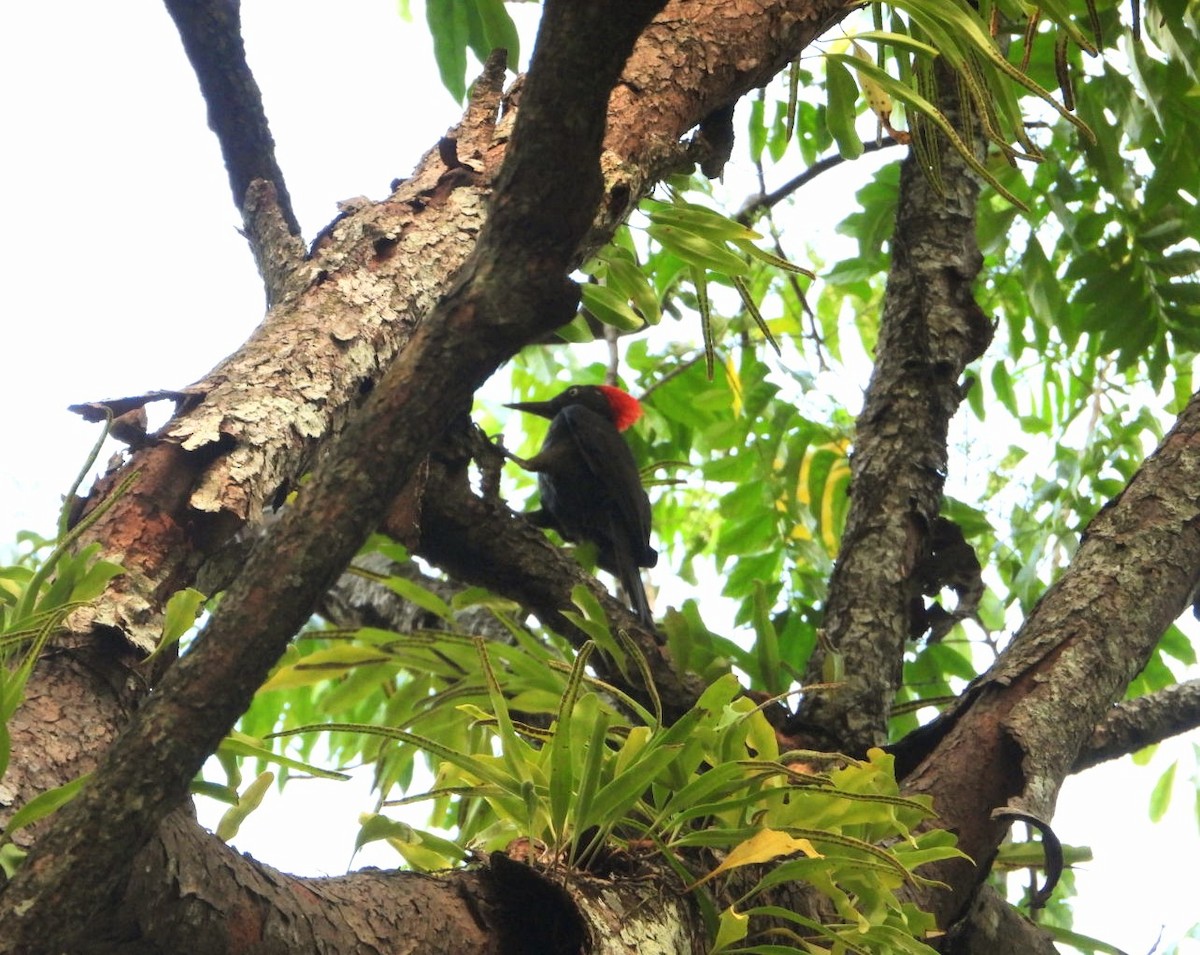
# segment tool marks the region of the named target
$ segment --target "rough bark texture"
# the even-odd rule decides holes
[[[185,812],[170,815],[151,842],[139,854],[127,889],[114,914],[113,938],[92,934],[75,942],[74,953],[125,951],[203,955],[250,951],[265,953],[395,952],[395,923],[404,922],[407,951],[443,955],[493,952],[497,925],[488,923],[489,893],[481,871],[462,871],[438,877],[369,870],[345,877],[299,880],[226,848],[197,826]]]
[[[580,574],[526,525],[451,481],[422,485],[475,387],[511,352],[571,315],[576,294],[562,276],[600,242],[662,173],[705,154],[679,142],[689,129],[774,74],[847,9],[841,2],[676,0],[646,30],[630,18],[652,4],[554,4],[520,107],[496,122],[499,87],[494,63],[463,123],[385,201],[353,203],[301,258],[290,233],[281,181],[234,182],[274,306],[247,346],[178,397],[178,415],[95,494],[97,499],[134,471],[135,485],[91,532],[128,571],[93,615],[76,619],[71,643],[41,666],[14,728],[20,774],[0,798],[4,810],[101,762],[95,782],[41,836],[27,867],[0,897],[0,952],[79,951],[576,951],[584,937],[599,951],[702,951],[696,908],[662,876],[605,882],[573,876],[566,889],[507,860],[436,878],[368,872],[331,880],[292,879],[231,852],[177,810],[195,768],[228,729],[298,623],[318,604],[368,530],[383,519],[453,573],[517,596],[552,621]],[[1200,398],[1121,498],[1097,517],[1072,565],[1044,599],[991,674],[974,684],[955,711],[914,738],[900,756],[908,791],[929,793],[978,866],[944,866],[951,892],[920,895],[967,953],[1017,936],[1012,911],[976,891],[1005,826],[992,812],[1006,806],[1048,816],[1063,776],[1200,579]],[[932,198],[909,162],[877,372],[855,447],[855,513],[830,598],[830,630],[852,676],[846,694],[809,715],[843,746],[877,741],[896,682],[911,598],[945,469],[945,424],[958,402],[960,369],[986,342],[986,326],[968,291],[979,262],[970,237],[974,184],[942,161],[948,201]],[[157,637],[165,598],[207,573],[223,585],[231,578],[222,553],[310,469],[315,476],[244,563],[206,634],[137,708],[149,684],[135,662]],[[683,708],[697,690],[641,632],[667,707]],[[641,31],[620,83],[607,99],[626,45]],[[528,934],[529,911],[544,914],[545,935]]]
[[[488,220],[471,257],[439,305],[417,329],[406,348],[318,464],[312,482],[255,551],[195,646],[173,666],[103,759],[89,785],[55,818],[31,859],[0,897],[0,917],[6,928],[0,951],[27,951],[65,923],[79,932],[95,927],[122,891],[135,853],[185,794],[190,780],[245,707],[290,638],[334,580],[449,421],[468,410],[472,393],[493,369],[527,341],[572,317],[579,291],[565,277],[574,251],[587,229],[602,190],[599,156],[608,95],[639,33],[660,4],[576,7],[548,4],[515,130],[516,143],[507,153]],[[565,155],[578,155],[577,169],[545,162]],[[327,521],[319,548],[310,532]]]
[[[977,864],[944,863],[936,875],[952,886],[951,892],[927,894],[921,899],[946,924],[955,920],[970,901],[978,874],[986,871],[1009,824],[998,813],[1010,808],[1050,821],[1060,786],[1098,726],[1146,661],[1166,629],[1192,601],[1200,580],[1200,394],[1194,396],[1174,427],[1118,498],[1108,504],[1091,522],[1068,569],[1045,594],[991,670],[969,687],[953,710],[922,731],[920,745],[925,757],[906,778],[905,791],[934,795],[942,823],[958,833],[959,845]]]
[[[839,689],[807,699],[800,721],[826,745],[833,743],[858,751],[886,741],[887,719],[901,679],[904,646],[913,635],[913,604],[922,598],[922,564],[930,556],[931,532],[939,514],[946,471],[948,426],[964,395],[960,381],[967,365],[982,355],[992,337],[991,325],[974,300],[972,287],[983,262],[975,241],[975,209],[980,186],[967,164],[945,139],[939,139],[940,190],[922,170],[915,151],[902,163],[899,203],[874,370],[858,420],[851,462],[851,502],[841,548],[830,583],[825,625],[827,640],[844,659],[845,681]],[[939,104],[950,118],[956,116],[957,103],[948,92]],[[810,664],[810,680],[820,682],[821,653]],[[954,90],[953,78],[939,70],[943,90]]]
[[[1072,767],[1072,771],[1077,773],[1111,759],[1129,754],[1200,726],[1200,680],[1190,680],[1149,695],[1115,704],[1105,714]]]

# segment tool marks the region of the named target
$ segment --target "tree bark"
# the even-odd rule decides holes
[[[264,275],[275,305],[245,348],[178,396],[178,415],[96,492],[95,500],[136,471],[135,485],[90,532],[128,572],[93,613],[75,620],[67,649],[41,666],[16,726],[20,785],[16,804],[103,761],[95,783],[43,833],[23,873],[0,896],[0,951],[338,951],[409,946],[414,951],[539,951],[541,942],[514,932],[536,904],[563,940],[582,930],[606,951],[703,950],[696,909],[659,876],[600,887],[581,877],[575,897],[504,859],[440,878],[367,872],[332,880],[292,879],[235,854],[177,810],[194,769],[230,726],[298,623],[308,615],[369,529],[385,517],[411,532],[413,511],[395,494],[426,462],[480,381],[509,353],[570,315],[574,294],[562,277],[586,252],[600,245],[661,174],[700,156],[680,140],[695,124],[769,78],[848,9],[841,2],[676,2],[643,31],[600,3],[577,15],[601,17],[546,43],[569,61],[533,69],[532,75],[573,75],[563,103],[531,80],[518,109],[497,122],[498,82],[483,81],[464,123],[382,202],[356,204],[321,234],[307,258]],[[944,867],[951,892],[919,897],[948,926],[964,918],[1005,826],[992,810],[1008,807],[1049,814],[1059,785],[1108,707],[1200,581],[1198,405],[1196,401],[1123,497],[1098,517],[1070,569],[1042,602],[998,665],[903,753],[908,790],[928,793],[979,866]],[[949,417],[964,356],[979,347],[980,321],[964,291],[976,266],[965,241],[931,269],[918,234],[942,228],[941,211],[915,205],[896,246],[918,293],[939,298],[907,314],[934,334],[917,377],[903,385],[920,414]],[[143,703],[121,740],[110,742],[149,689],[135,662],[156,642],[166,597],[210,571],[219,579],[222,550],[315,466],[315,475],[234,581],[211,628]],[[946,450],[936,431],[900,464],[921,481],[919,506],[900,508],[887,553],[863,587],[886,581],[892,599],[907,596]],[[578,580],[552,561],[511,584],[550,615]],[[454,553],[441,533],[415,538],[465,578],[495,585],[481,540]],[[618,41],[590,52],[570,39],[621,29],[640,38],[610,99]],[[861,724],[845,713],[823,722],[852,742],[875,741],[887,695]],[[693,691],[662,652],[652,662],[681,707]],[[250,184],[245,202],[286,223],[280,193]],[[887,432],[887,404],[864,415],[863,470],[871,468],[870,427]],[[881,343],[881,356],[903,378],[902,334]],[[512,518],[480,506],[477,528],[485,535]],[[902,618],[889,610],[887,651],[898,659]],[[946,215],[969,222],[971,196],[955,194]],[[430,497],[420,522],[455,518]],[[555,111],[581,124],[565,132],[553,121]]]
[[[140,475],[133,489],[91,531],[128,570],[120,591],[77,627],[86,636],[118,631],[143,651],[152,645],[165,598],[198,574],[206,558],[304,470],[321,438],[343,430],[309,485],[249,561],[194,649],[177,662],[102,761],[91,784],[54,819],[32,858],[0,898],[0,951],[35,951],[39,945],[108,937],[108,917],[127,884],[134,854],[183,795],[199,764],[231,726],[267,670],[452,417],[466,411],[474,390],[506,356],[573,314],[578,292],[563,278],[587,244],[601,241],[605,231],[590,230],[598,208],[608,233],[658,174],[681,154],[678,139],[715,94],[728,102],[782,65],[843,8],[804,4],[748,5],[735,11],[758,55],[716,71],[706,59],[729,41],[730,15],[698,20],[691,28],[701,45],[685,52],[670,28],[702,7],[693,3],[645,35],[643,53],[631,60],[626,96],[614,96],[610,114],[626,111],[658,127],[657,139],[613,137],[598,169],[608,94],[652,6],[576,9],[551,4],[517,118],[512,147],[488,140],[469,158],[499,180],[487,220],[479,231],[487,188],[456,147],[454,169],[426,160],[424,186],[354,211],[335,224],[326,243],[317,242],[304,291],[288,295],[273,309],[246,349],[187,392],[178,414],[146,451],[135,454],[126,471]],[[458,213],[437,236],[452,249],[443,261],[417,236],[420,267],[450,286],[438,308],[425,318],[437,279],[413,297],[412,258],[398,255],[414,210],[447,203]],[[692,109],[660,113],[663,102],[683,102]],[[613,122],[611,129],[630,134],[629,122]],[[680,87],[690,69],[699,83]],[[369,390],[363,410],[350,414]]]
[[[936,137],[939,171],[936,185],[914,148],[902,163],[896,222],[875,364],[857,425],[851,461],[851,504],[838,558],[830,582],[825,621],[826,640],[842,657],[845,677],[841,688],[807,697],[798,721],[820,731],[820,743],[841,745],[855,752],[886,742],[888,718],[901,680],[905,644],[926,629],[913,619],[921,602],[948,463],[947,440],[949,424],[965,394],[961,379],[968,364],[983,355],[992,337],[992,326],[974,299],[973,286],[983,262],[974,237],[979,183],[964,159],[943,136]],[[970,125],[960,116],[953,71],[939,66],[939,106],[959,129]],[[818,651],[809,665],[809,680],[820,683],[823,652]],[[982,154],[984,142],[964,137]]]

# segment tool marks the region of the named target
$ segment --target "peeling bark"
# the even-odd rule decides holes
[[[493,859],[492,868],[437,877],[361,873],[335,880],[294,879],[237,856],[176,811],[197,761],[223,734],[299,619],[307,615],[397,489],[419,470],[477,384],[507,353],[569,315],[574,299],[560,276],[600,243],[662,173],[708,155],[680,140],[688,130],[774,74],[848,8],[839,3],[676,0],[643,33],[608,104],[600,183],[557,222],[543,187],[576,190],[575,150],[546,146],[561,129],[529,134],[539,152],[494,185],[510,150],[511,116],[496,122],[497,83],[483,83],[467,119],[384,201],[354,203],[301,260],[286,235],[286,203],[273,179],[254,180],[243,192],[247,210],[263,217],[258,254],[274,307],[245,348],[179,395],[178,415],[93,495],[98,499],[134,470],[139,480],[91,532],[129,572],[94,616],[76,621],[71,645],[40,667],[19,725],[22,764],[11,806],[90,767],[108,747],[98,783],[55,821],[59,840],[42,839],[20,879],[0,895],[0,951],[372,951],[532,951],[512,929],[528,898],[561,902],[564,925],[578,922],[603,951],[693,951],[703,945],[695,907],[663,878],[607,882],[574,876],[562,891],[540,884],[504,901],[502,892],[544,879]],[[909,751],[907,790],[928,793],[980,865],[943,867],[952,892],[920,897],[946,925],[961,924],[1003,829],[991,810],[1014,805],[1046,815],[1081,746],[1200,579],[1196,400],[1124,496],[1096,519],[1071,568],[1044,600],[996,668]],[[944,425],[959,401],[958,373],[987,337],[968,291],[978,261],[968,238],[974,185],[944,173],[955,184],[948,203],[916,198],[903,210],[876,393],[865,410],[856,454],[855,493],[864,500],[851,535],[875,574],[845,558],[830,628],[848,660],[865,717],[838,701],[816,718],[833,736],[862,746],[879,738],[907,628],[905,610],[946,467]],[[225,546],[307,471],[341,434],[281,531],[272,530],[226,598],[226,615],[171,672],[119,742],[108,746],[148,687],[135,662],[157,637],[165,598],[219,564]],[[462,575],[494,584],[498,575],[485,544],[428,532],[462,516],[433,494],[416,513],[418,543]],[[551,560],[513,584],[550,620],[579,573]],[[662,654],[649,654],[665,699],[678,707],[693,690]],[[855,586],[876,581],[885,572],[882,604],[855,606]],[[412,532],[413,513],[401,499],[389,518]],[[527,534],[515,517],[500,515],[510,528],[493,546]],[[485,209],[495,194],[494,236],[484,244]],[[909,163],[905,189],[919,197],[920,179]],[[885,675],[882,690],[860,685],[865,673]],[[443,386],[448,368],[461,369],[463,381]],[[471,497],[457,504],[486,510],[487,501]],[[387,476],[363,474],[384,461]],[[548,546],[530,531],[529,548]]]
[[[926,874],[949,882],[952,892],[922,893],[921,901],[946,925],[958,919],[988,868],[1008,825],[995,812],[1009,807],[1050,821],[1061,784],[1128,684],[1144,666],[1164,631],[1192,601],[1200,581],[1200,396],[1193,397],[1175,425],[1122,492],[1093,519],[1066,571],[1047,591],[992,668],[970,686],[953,709],[920,732],[921,760],[905,779],[905,792],[933,794],[942,825],[957,832],[960,846],[976,863],[941,863]]]
[[[901,680],[904,647],[912,635],[914,602],[921,601],[921,566],[930,554],[932,532],[939,515],[947,466],[948,425],[965,394],[960,383],[967,364],[981,356],[992,338],[991,324],[974,300],[972,286],[983,263],[974,235],[978,182],[963,158],[939,136],[939,187],[922,171],[915,150],[902,162],[898,209],[874,370],[857,423],[851,461],[851,504],[838,558],[830,582],[825,621],[826,638],[843,658],[846,679],[840,688],[807,698],[797,721],[824,743],[860,751],[886,741],[888,716]],[[820,683],[823,654],[818,651],[810,665],[810,680]],[[958,104],[948,95],[938,104],[953,119]],[[954,90],[952,75],[941,69],[941,89]]]

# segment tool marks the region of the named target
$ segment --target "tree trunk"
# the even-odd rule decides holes
[[[195,384],[175,394],[177,415],[92,493],[92,507],[134,473],[137,480],[88,532],[127,572],[93,610],[74,618],[62,651],[41,664],[13,729],[15,805],[99,765],[82,795],[40,830],[28,864],[0,896],[0,952],[578,951],[635,952],[706,950],[697,907],[654,870],[643,880],[562,879],[501,858],[440,876],[365,871],[334,879],[295,879],[231,851],[179,809],[195,770],[232,725],[296,628],[315,607],[370,529],[383,524],[459,576],[519,596],[553,619],[580,578],[496,507],[477,497],[446,506],[463,488],[427,480],[444,462],[475,388],[509,355],[571,316],[577,294],[564,278],[671,169],[711,157],[684,134],[776,73],[849,8],[839,2],[552,3],[525,90],[500,119],[500,71],[493,62],[463,120],[384,201],[349,207],[301,256],[278,170],[250,163],[259,178],[230,176],[273,306],[247,345]],[[949,891],[916,894],[947,928],[966,917],[1007,823],[997,809],[1049,817],[1057,790],[1103,716],[1200,582],[1200,402],[1196,399],[1126,493],[1098,516],[1070,568],[1045,598],[994,669],[970,688],[956,708],[899,749],[907,792],[928,793],[977,865],[944,866]],[[968,241],[975,187],[966,181],[945,206],[912,197],[896,233],[897,268],[908,266],[911,288],[897,280],[887,306],[929,330],[920,378],[903,383],[910,401],[934,417],[952,414],[961,368],[987,339],[967,289],[978,264]],[[885,668],[896,667],[906,622],[897,595],[908,597],[940,489],[946,438],[923,418],[923,452],[900,430],[868,433],[887,413],[871,406],[856,480],[869,489],[872,457],[926,474],[917,506],[865,501],[861,525],[871,531],[872,507],[889,509],[887,557],[835,584],[830,603],[886,590],[889,640]],[[220,610],[193,649],[159,678],[136,668],[159,634],[165,600],[185,585],[227,588]],[[875,742],[895,679],[881,684],[861,723],[846,709],[820,721],[846,746]],[[667,708],[679,713],[699,690],[643,632]],[[312,470],[313,479],[242,565],[238,537]],[[904,333],[881,338],[878,377],[912,370]],[[956,218],[954,249],[929,272],[925,238]],[[509,547],[519,573],[502,580],[486,547]],[[469,506],[479,540],[446,529]],[[180,23],[193,62],[207,50]],[[922,188],[910,167],[905,190]]]

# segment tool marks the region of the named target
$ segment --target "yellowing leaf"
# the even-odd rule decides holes
[[[890,118],[893,108],[893,99],[873,78],[859,72],[856,76],[868,107],[875,113],[881,124],[890,127]],[[874,62],[869,52],[856,41],[851,44],[854,56],[868,63]]]
[[[732,353],[724,362],[727,382],[731,390],[733,399],[732,405],[734,417],[741,417],[744,405],[742,389],[741,378],[734,361]]]
[[[767,828],[762,830],[732,849],[724,861],[708,874],[690,886],[689,891],[718,875],[733,868],[754,864],[766,863],[780,857],[800,852],[811,858],[823,858],[808,839],[794,837],[786,832]]]
[[[351,644],[318,651],[301,658],[297,663],[282,667],[261,687],[260,692],[305,686],[340,677],[353,668],[371,664],[383,664],[392,662],[393,658],[375,648]]]
[[[744,939],[748,932],[749,916],[738,912],[731,906],[720,913],[718,932],[711,951],[718,952],[727,947]]]

